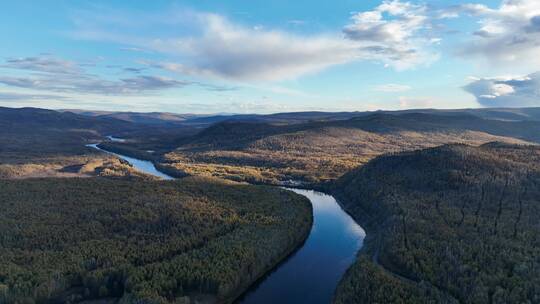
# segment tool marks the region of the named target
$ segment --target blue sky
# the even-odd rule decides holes
[[[283,1],[211,1],[9,1],[0,12],[0,35],[3,39],[0,55],[0,106],[20,107],[69,108],[132,111],[164,111],[182,113],[263,113],[311,110],[337,111],[424,108],[504,107],[540,106],[540,11],[540,3],[535,0],[451,1],[350,1]]]

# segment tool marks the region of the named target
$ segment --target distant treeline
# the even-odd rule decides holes
[[[285,181],[300,181],[307,187],[334,180],[351,170],[381,154],[402,151],[409,151],[452,143],[460,143],[478,145],[494,141],[502,141],[512,143],[525,143],[523,140],[540,142],[540,122],[511,122],[482,119],[471,115],[439,115],[416,113],[397,115],[377,113],[343,120],[306,122],[297,124],[269,124],[258,122],[223,122],[210,126],[196,135],[177,140],[176,144],[170,143],[171,148],[166,152],[159,147],[150,150],[161,150],[153,157],[162,156],[156,159],[167,172],[176,176],[192,175],[214,176],[239,181],[247,181],[253,183],[280,184]],[[149,157],[143,152],[149,148],[144,137],[125,144],[114,143],[117,148],[136,156]]]
[[[346,175],[336,182],[335,191],[349,212],[368,229],[368,236],[363,253],[341,282],[336,294],[335,303],[540,303],[540,148],[492,143],[477,148],[463,145],[449,145],[436,148],[379,157],[366,165]]]
[[[212,179],[192,178],[168,182],[96,178],[74,179],[59,179],[0,180],[0,297],[0,303],[74,303],[83,300],[117,298],[122,303],[181,303],[196,299],[212,302],[229,302],[300,244],[309,232],[312,220],[311,205],[306,198],[279,188],[246,185]]]

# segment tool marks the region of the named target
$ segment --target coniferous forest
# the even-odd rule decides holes
[[[263,186],[254,186],[204,178],[191,178],[170,182],[97,178],[0,180],[0,280],[0,303],[72,303],[91,299],[114,300],[119,298],[121,303],[187,303],[191,300],[228,302],[293,250],[307,235],[311,226],[311,206],[306,198],[285,190]]]
[[[335,190],[349,212],[368,229],[368,238],[362,253],[356,263],[347,273],[336,293],[335,303],[540,303],[540,149],[536,147],[519,146],[491,143],[477,148],[463,145],[449,145],[436,148],[379,157],[365,166],[347,174],[336,182]]]
[[[303,243],[312,227],[313,211],[308,199],[277,187],[248,185],[227,180],[277,185],[291,184],[330,192],[368,233],[360,253],[339,284],[334,297],[334,303],[540,303],[540,220],[540,148],[529,143],[537,141],[538,122],[486,120],[465,115],[419,114],[372,114],[342,120],[311,122],[303,121],[277,124],[224,122],[199,130],[180,128],[161,129],[108,118],[92,118],[44,110],[3,110],[0,140],[0,303],[230,303]],[[154,162],[157,168],[182,179],[163,182],[139,170],[127,161],[84,145],[97,142],[106,150]],[[123,130],[129,139],[117,143],[102,135],[111,130]]]

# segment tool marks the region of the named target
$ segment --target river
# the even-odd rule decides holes
[[[98,144],[90,144],[86,147],[90,147],[106,153],[114,155],[130,163],[133,167],[139,171],[161,178],[161,179],[170,180],[174,179],[174,178],[157,170],[154,164],[150,161],[142,160],[130,157],[116,153],[105,150],[99,147]]]
[[[320,192],[310,190],[290,189],[292,191],[305,196],[311,201],[313,208],[314,222],[310,233],[304,244],[293,254],[255,284],[242,296],[235,302],[243,304],[255,303],[260,304],[268,303],[293,304],[300,303],[325,304],[330,303],[336,288],[342,276],[354,260],[363,243],[365,232],[341,207],[333,197]],[[173,179],[173,177],[158,171],[152,162],[140,160],[104,150],[94,144],[88,146],[117,156],[131,163],[135,169],[165,179]]]

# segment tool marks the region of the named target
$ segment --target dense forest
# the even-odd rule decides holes
[[[16,178],[54,176],[64,177],[98,175],[107,168],[111,170],[122,165],[113,159],[85,146],[90,143],[95,143],[105,138],[100,134],[107,134],[113,130],[130,130],[136,128],[132,124],[119,120],[87,117],[69,113],[61,113],[56,111],[30,108],[14,109],[0,107],[0,178]],[[122,170],[128,169],[125,166]]]
[[[332,113],[316,112],[218,116],[177,115],[168,113],[127,113],[78,111],[74,113],[28,108],[18,109],[0,108],[0,174],[0,178],[15,178],[57,176],[62,177],[99,175],[106,168],[111,172],[110,158],[83,145],[99,142],[109,150],[158,163],[159,168],[172,176],[203,175],[257,183],[311,186],[334,179],[384,153],[406,151],[452,143],[478,145],[493,141],[502,141],[512,143],[540,142],[540,122],[537,118],[538,108],[522,109],[462,110],[446,111],[424,110],[389,112],[352,112]],[[107,134],[129,139],[124,143],[107,141]]]
[[[178,142],[176,148],[158,158],[162,169],[173,175],[204,175],[259,183],[280,184],[290,181],[297,181],[309,186],[335,179],[347,172],[377,156],[388,152],[408,151],[450,143],[459,143],[478,145],[493,141],[503,141],[511,143],[540,140],[540,122],[507,122],[483,119],[469,115],[438,115],[410,113],[401,115],[383,114],[375,114],[357,117],[345,120],[321,121],[292,124],[269,124],[257,122],[225,122],[216,124],[191,137],[184,138]],[[114,143],[120,150],[124,145]]]
[[[390,113],[294,113],[205,117],[173,117],[156,113],[149,115],[133,113],[78,114],[37,109],[0,109],[0,291],[0,303],[45,303],[93,301],[155,303],[229,302],[303,241],[311,226],[311,208],[306,199],[285,190],[227,182],[212,177],[262,184],[320,187],[333,192],[368,232],[362,254],[344,277],[336,293],[335,303],[540,303],[540,204],[540,148],[516,145],[540,141],[539,109],[478,111],[429,111]],[[153,161],[160,170],[176,177],[197,176],[164,183],[133,169],[128,163],[84,145],[98,142],[108,150]],[[125,143],[106,140],[110,134],[128,138]],[[88,177],[84,178],[35,179],[35,177]]]
[[[540,148],[532,146],[518,146],[499,143],[491,143],[478,147],[459,145],[449,145],[417,151],[381,156],[340,178],[334,185],[334,191],[345,207],[369,232],[362,253],[343,279],[336,293],[335,303],[540,303],[540,192]]]
[[[85,300],[118,300],[122,303],[189,303],[192,299],[207,303],[232,301],[243,290],[280,261],[303,241],[309,232],[312,220],[311,205],[306,198],[279,188],[241,184],[208,178],[188,178],[171,182],[97,178],[0,180],[0,280],[0,303],[73,303]]]
[[[13,109],[0,107],[0,178],[57,177],[89,176],[102,175],[125,175],[128,168],[117,162],[114,158],[87,147],[84,145],[107,141],[106,136],[117,133],[143,138],[147,141],[156,140],[164,142],[164,138],[174,139],[178,136],[194,133],[185,127],[177,127],[136,123],[111,117],[98,117],[79,115],[74,113],[32,108]]]

